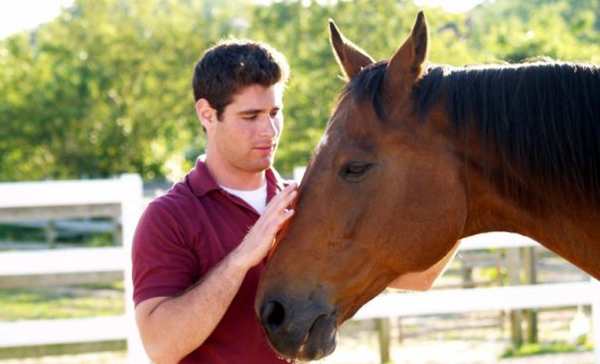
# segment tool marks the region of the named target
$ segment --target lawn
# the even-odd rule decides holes
[[[24,289],[8,289],[0,291],[0,322],[25,320],[74,318],[115,315],[119,315],[125,313],[123,293],[123,282],[108,282],[110,283],[63,287]]]

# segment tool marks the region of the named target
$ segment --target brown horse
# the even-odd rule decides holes
[[[377,63],[341,35],[332,22],[330,26],[332,46],[348,81],[303,179],[294,216],[277,243],[257,293],[256,312],[274,348],[288,358],[314,359],[329,355],[335,347],[337,327],[394,280],[428,270],[448,257],[462,237],[490,231],[510,231],[529,236],[595,277],[600,278],[600,69],[591,65],[545,62],[501,66],[437,67],[427,65],[428,33],[425,17],[420,13],[410,35],[390,60]]]

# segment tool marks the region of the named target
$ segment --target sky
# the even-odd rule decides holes
[[[72,4],[75,0],[0,0],[0,39],[4,38],[14,33],[28,29],[32,29],[41,24],[51,20],[60,14],[61,8]]]
[[[75,0],[0,0],[0,39],[4,38],[14,33],[28,29],[32,29],[41,24],[49,21],[59,15],[61,8],[66,7],[72,4]],[[447,11],[454,12],[464,12],[485,0],[414,0],[418,6],[443,6]]]

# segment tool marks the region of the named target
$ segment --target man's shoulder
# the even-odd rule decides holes
[[[136,231],[136,236],[137,245],[147,245],[150,240],[155,243],[161,239],[172,243],[177,242],[184,244],[189,243],[198,233],[204,229],[209,221],[207,210],[193,193],[185,186],[178,183],[165,193],[157,197],[150,202],[145,209],[138,223]]]
[[[196,197],[190,187],[184,182],[175,183],[168,191],[152,200],[146,209],[145,214],[158,215],[167,215],[176,220],[181,222],[203,209],[201,201]]]

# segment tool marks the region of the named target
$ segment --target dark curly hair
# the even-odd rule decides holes
[[[289,73],[289,66],[284,56],[276,50],[264,43],[247,40],[226,40],[208,49],[195,66],[192,82],[194,97],[196,101],[202,98],[206,99],[217,112],[217,118],[220,119],[226,106],[232,102],[235,94],[245,87],[256,84],[269,87],[278,83],[286,83]]]

